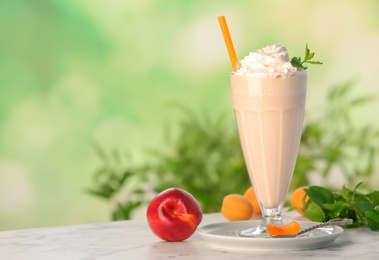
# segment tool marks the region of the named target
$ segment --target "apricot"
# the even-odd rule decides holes
[[[253,206],[255,215],[256,214],[260,214],[262,213],[261,210],[259,203],[253,188],[251,185],[245,192],[244,195],[251,203]]]
[[[222,203],[221,212],[224,217],[231,221],[246,220],[250,219],[254,213],[254,209],[252,204],[251,203],[247,198],[242,195],[238,194],[230,194],[225,196]]]
[[[291,198],[291,207],[297,210],[300,214],[304,215],[305,214],[303,211],[304,204],[309,200],[309,196],[306,193],[304,189],[308,188],[308,186],[303,186],[298,188],[292,193]]]
[[[301,229],[301,227],[299,223],[295,221],[292,221],[285,225],[283,225],[277,226],[279,225],[270,224],[266,226],[266,232],[272,236],[280,236],[291,235],[295,235],[299,233]]]

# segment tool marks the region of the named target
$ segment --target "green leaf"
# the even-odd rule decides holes
[[[305,69],[307,68],[303,66],[302,63],[301,58],[299,57],[293,57],[290,62],[292,63],[290,64],[294,67],[301,69]]]
[[[308,201],[305,212],[305,217],[313,221],[321,222],[325,221],[325,214],[321,207],[317,204],[312,201]]]
[[[323,187],[319,186],[311,186],[307,189],[305,189],[305,191],[310,198],[310,200],[311,200],[320,206],[324,204],[330,204],[335,202],[333,193],[329,190]]]
[[[354,206],[356,210],[357,210],[359,214],[362,214],[368,210],[375,208],[375,205],[368,201],[365,201],[361,200],[363,201],[358,201],[354,203]]]
[[[340,212],[345,209],[349,208],[350,205],[344,201],[338,201],[335,203],[328,204],[324,204],[320,207],[329,211]]]
[[[379,191],[375,191],[370,194],[369,195],[370,199],[374,205],[378,206],[379,204]]]
[[[353,195],[353,192],[344,185],[343,186],[341,194],[342,192],[342,196],[345,200],[350,201]]]
[[[304,56],[305,58],[303,59],[307,59],[308,55],[309,57],[310,49],[308,47],[308,43],[306,43],[305,52]]]
[[[320,65],[324,64],[323,63],[318,61],[306,61],[306,63]]]
[[[321,206],[323,210],[327,212],[328,219],[330,219],[340,217],[341,212],[345,210],[350,208],[350,205],[344,201],[337,201],[336,203],[326,204],[324,204]]]
[[[306,58],[306,61],[310,63],[311,61],[310,60],[314,57],[315,53],[314,52],[310,53]]]
[[[369,210],[364,213],[364,217],[366,222],[367,222],[367,226],[372,230],[374,231],[378,231],[379,229],[379,211],[376,209],[371,209],[373,210]]]

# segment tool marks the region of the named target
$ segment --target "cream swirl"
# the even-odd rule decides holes
[[[270,73],[291,74],[297,71],[297,69],[291,65],[289,58],[287,49],[283,46],[278,44],[274,44],[260,49],[254,52],[250,52],[248,56],[244,57],[244,59],[240,61],[241,63],[241,68],[235,73],[238,74],[261,73]]]

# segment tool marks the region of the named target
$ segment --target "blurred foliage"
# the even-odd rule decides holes
[[[214,120],[205,114],[200,118],[191,111],[182,107],[185,111],[185,117],[178,123],[178,134],[174,139],[171,132],[167,131],[165,139],[166,146],[159,149],[151,150],[147,153],[149,160],[143,165],[132,170],[120,167],[119,152],[114,152],[112,156],[108,156],[96,145],[95,147],[105,165],[94,175],[95,188],[88,190],[93,194],[109,200],[116,196],[126,182],[131,179],[134,183],[127,194],[131,197],[137,197],[137,202],[127,198],[125,204],[117,204],[113,216],[114,221],[130,215],[122,213],[141,202],[147,203],[151,198],[141,201],[144,186],[152,182],[156,193],[171,187],[179,187],[188,191],[197,198],[204,212],[215,212],[219,211],[222,200],[224,194],[237,192],[241,193],[249,187],[250,181],[243,159],[238,137],[235,133],[234,128],[227,124],[228,114],[224,113]]]
[[[326,98],[326,103],[319,116],[305,124],[293,180],[291,185],[291,189],[304,185],[309,185],[308,172],[314,172],[321,174],[321,178],[325,178],[333,172],[339,172],[343,174],[345,180],[345,184],[349,187],[355,186],[357,182],[357,178],[366,178],[372,175],[375,169],[376,163],[375,159],[378,155],[379,141],[379,129],[371,125],[366,125],[360,126],[352,123],[352,118],[356,108],[371,101],[376,98],[374,95],[358,95],[353,93],[354,87],[354,81],[350,81],[345,83],[331,88]]]
[[[102,159],[104,165],[94,176],[94,187],[89,190],[92,194],[105,198],[113,204],[113,219],[130,219],[132,211],[142,205],[147,205],[153,196],[158,192],[170,187],[178,187],[186,190],[195,196],[201,205],[204,213],[219,212],[224,195],[231,193],[242,193],[249,187],[250,183],[243,159],[236,128],[231,126],[231,116],[227,113],[222,114],[217,118],[213,120],[205,113],[199,117],[192,111],[182,107],[185,117],[178,123],[178,133],[174,134],[169,128],[166,132],[166,146],[156,150],[150,150],[146,155],[146,159],[142,165],[132,166],[131,161],[128,166],[120,166],[120,155],[117,151],[111,155],[107,155],[96,145],[97,152]],[[370,177],[376,168],[375,158],[379,147],[379,130],[370,125],[359,127],[351,122],[352,114],[358,106],[365,104],[374,98],[372,95],[352,95],[354,81],[332,87],[328,94],[326,103],[321,113],[305,123],[296,166],[290,190],[309,183],[309,172],[315,172],[326,178],[334,171],[339,171],[343,174],[347,186],[355,185],[357,177]]]

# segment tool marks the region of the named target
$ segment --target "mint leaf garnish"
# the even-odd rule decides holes
[[[379,191],[374,191],[364,194],[358,192],[357,189],[363,183],[359,183],[352,191],[344,186],[340,191],[332,191],[326,188],[318,186],[311,186],[307,189],[304,190],[309,197],[309,199],[305,204],[303,211],[308,219],[315,221],[322,222],[335,218],[350,218],[353,220],[353,224],[348,226],[351,227],[366,226],[375,231],[379,231]]]
[[[291,62],[292,66],[297,68],[299,70],[305,70],[309,67],[304,66],[305,63],[312,64],[324,64],[321,62],[311,60],[314,58],[315,54],[314,52],[310,52],[310,49],[308,48],[308,44],[306,44],[304,59],[302,61],[301,57],[293,57],[290,62]]]

